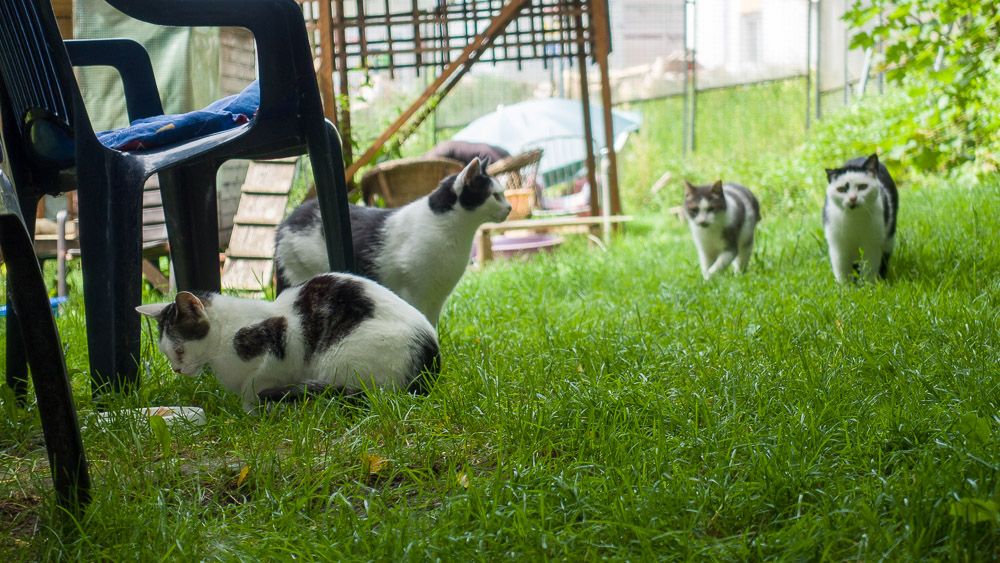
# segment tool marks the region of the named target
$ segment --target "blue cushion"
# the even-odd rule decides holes
[[[102,144],[113,149],[127,151],[141,151],[200,137],[237,127],[248,122],[255,115],[260,103],[259,81],[255,81],[240,93],[214,102],[203,109],[183,114],[175,114],[156,116],[134,120],[129,127],[98,133],[98,138]]]

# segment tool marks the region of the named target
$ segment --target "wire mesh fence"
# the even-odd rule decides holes
[[[698,105],[715,91],[789,80],[800,93],[797,99],[784,90],[778,99],[758,103],[786,104],[787,122],[775,127],[799,127],[798,132],[837,107],[883,90],[884,82],[871,68],[872,53],[849,47],[853,31],[840,20],[852,0],[608,0],[612,48],[608,66],[614,105],[670,100],[669,107],[676,107],[677,147],[696,151],[699,139],[707,136]],[[514,60],[478,63],[437,107],[430,119],[431,141],[443,139],[481,115],[496,111],[497,107],[539,97],[581,98],[582,82],[577,56],[562,56],[559,45],[549,45],[550,55],[542,60]],[[356,124],[377,129],[380,115],[418,94],[433,77],[414,68],[370,69],[352,76],[351,92]],[[590,92],[598,91],[600,75],[595,66],[586,71]],[[457,11],[464,2],[449,0],[438,3]],[[379,9],[387,0],[376,0],[371,9]]]

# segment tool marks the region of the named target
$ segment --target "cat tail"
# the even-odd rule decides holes
[[[426,333],[419,336],[415,343],[413,357],[416,375],[409,383],[407,387],[408,392],[415,395],[426,395],[430,393],[431,387],[437,379],[441,365],[441,356],[437,341],[433,334]]]
[[[345,393],[341,387],[325,382],[317,380],[308,380],[302,382],[266,389],[257,393],[258,400],[262,403],[289,402],[302,401],[309,398],[324,397],[350,397],[361,394],[360,392],[354,393]]]

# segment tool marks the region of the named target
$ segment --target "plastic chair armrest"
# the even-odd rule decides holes
[[[149,56],[144,47],[136,41],[129,39],[91,39],[87,40],[66,40],[65,44],[73,66],[111,66],[120,74],[123,84],[129,121],[163,114],[163,109]]]

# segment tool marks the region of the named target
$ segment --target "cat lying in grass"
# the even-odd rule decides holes
[[[159,346],[177,373],[195,377],[207,363],[225,388],[242,396],[244,409],[251,411],[260,398],[291,399],[326,390],[347,393],[375,387],[404,390],[417,394],[426,394],[439,369],[440,358],[435,329],[420,312],[387,289],[367,279],[347,274],[321,274],[283,293],[273,303],[210,293],[178,293],[174,302],[139,306],[136,311],[157,320],[159,331]]]

